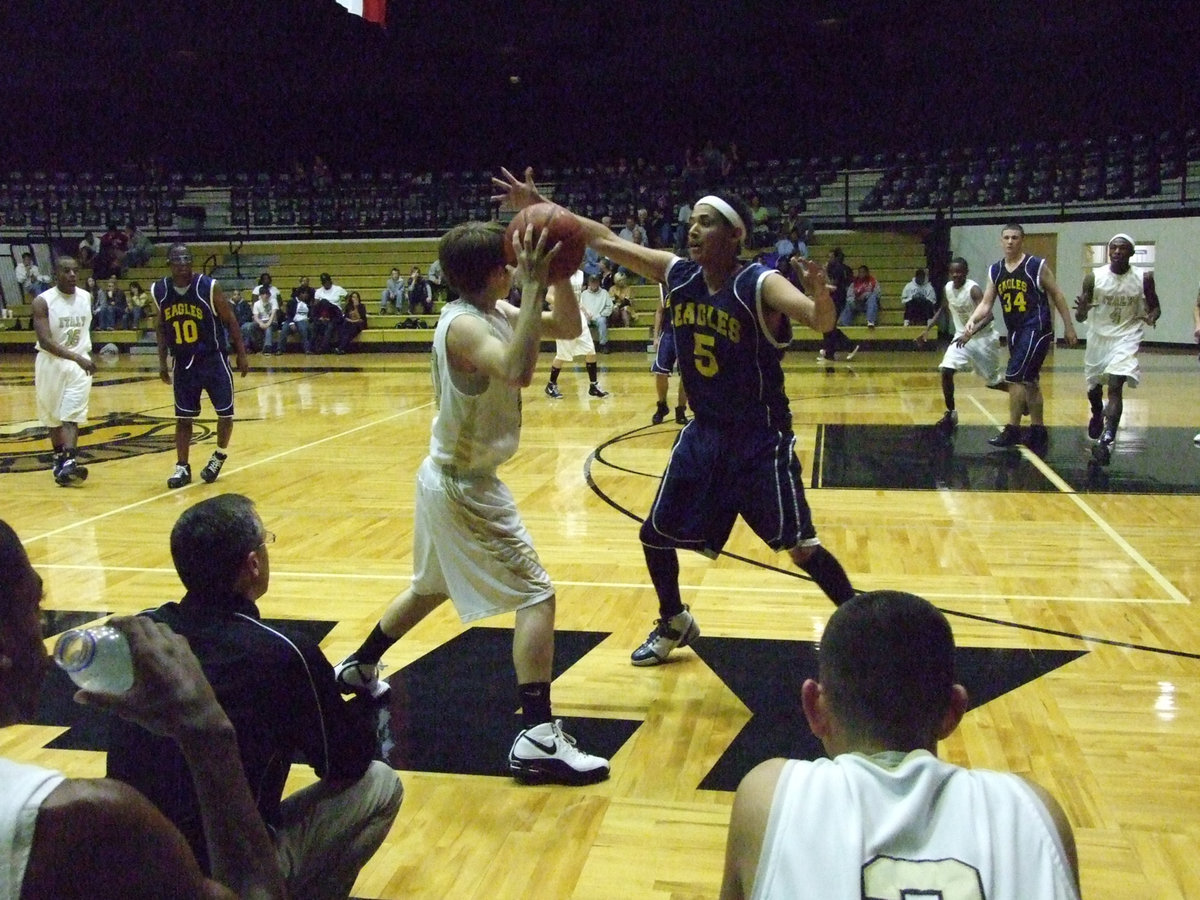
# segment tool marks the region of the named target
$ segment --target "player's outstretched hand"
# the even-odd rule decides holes
[[[811,297],[819,296],[830,292],[830,287],[827,281],[825,269],[820,263],[810,259],[803,258],[798,254],[793,254],[789,261],[790,268],[800,280],[803,286],[804,292]]]
[[[80,691],[74,696],[77,702],[107,709],[155,733],[181,740],[227,726],[228,720],[187,641],[168,626],[143,616],[114,617],[108,623],[123,633],[129,643],[135,674],[133,686],[126,692],[118,695]]]
[[[512,236],[513,249],[517,262],[514,268],[513,279],[517,284],[523,285],[531,283],[543,288],[548,285],[550,263],[561,247],[561,242],[556,242],[553,247],[547,249],[546,245],[550,227],[542,227],[535,240],[533,222],[526,226],[524,233],[520,234],[515,231]]]
[[[519,181],[508,169],[501,167],[502,178],[492,177],[492,185],[503,193],[491,195],[492,201],[501,203],[515,211],[540,202],[545,202],[545,198],[539,192],[533,180],[533,167],[526,167],[524,181]]]

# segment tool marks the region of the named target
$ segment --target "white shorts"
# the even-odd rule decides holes
[[[465,622],[530,606],[554,597],[554,588],[538,557],[508,487],[495,476],[451,477],[427,456],[418,470],[414,514],[414,549],[412,590],[419,595],[449,595],[461,620]]]
[[[1089,334],[1086,345],[1084,361],[1084,371],[1087,388],[1091,389],[1104,383],[1107,375],[1124,376],[1131,387],[1137,387],[1140,380],[1140,370],[1137,356],[1141,341],[1140,336],[1134,335],[1118,337],[1106,337]]]
[[[75,362],[38,350],[35,362],[35,385],[38,415],[40,422],[47,427],[60,427],[65,421],[81,425],[87,421],[92,376],[86,372]]]
[[[938,368],[958,371],[973,371],[980,375],[989,386],[1001,383],[1004,377],[1004,371],[1001,361],[999,339],[994,331],[989,335],[976,335],[962,347],[951,341]]]
[[[571,340],[556,340],[556,350],[555,359],[568,362],[579,356],[587,356],[596,355],[595,346],[589,328],[584,327],[579,337]]]

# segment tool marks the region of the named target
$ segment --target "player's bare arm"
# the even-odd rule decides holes
[[[730,822],[720,900],[743,900],[751,896],[773,797],[785,760],[776,757],[759,764],[744,777],[736,791]]]
[[[791,267],[804,284],[803,292],[777,272],[763,279],[761,287],[763,303],[771,309],[805,325],[822,334],[832,329],[835,323],[835,309],[826,279],[824,268],[818,263],[792,256]]]
[[[583,228],[589,246],[618,264],[644,277],[657,281],[665,281],[666,272],[675,257],[671,252],[651,249],[621,238],[609,228],[601,223],[582,216],[576,216]],[[493,185],[503,192],[492,196],[492,200],[502,202],[516,210],[547,200],[538,190],[533,180],[533,171],[531,167],[526,169],[524,182],[519,180],[508,170],[501,168],[502,178],[492,178]]]
[[[995,285],[989,278],[989,282],[981,300],[966,322],[963,333],[955,342],[961,346],[983,326],[985,320],[989,320],[993,314],[992,310],[997,296]]]
[[[542,314],[542,332],[544,336],[560,340],[573,340],[582,333],[583,327],[577,296],[568,278],[557,282],[550,286],[548,296],[551,306],[550,311]]]
[[[1094,274],[1090,272],[1085,275],[1082,285],[1080,295],[1076,298],[1075,313],[1075,317],[1076,321],[1081,323],[1085,321],[1094,299]]]
[[[523,388],[530,384],[536,364],[543,320],[542,303],[546,297],[549,265],[558,248],[546,248],[546,231],[540,234],[537,241],[532,240],[533,230],[531,225],[522,236],[515,233],[512,237],[517,263],[512,272],[513,282],[521,287],[521,304],[518,309],[502,300],[497,301],[496,310],[512,321],[514,332],[511,342],[506,342],[495,336],[485,323],[473,316],[457,316],[449,326],[446,337],[448,359],[452,367],[460,371],[471,373],[477,372]],[[578,308],[576,304],[575,313],[578,328]]]
[[[96,366],[92,360],[54,341],[52,336],[49,318],[49,307],[47,301],[40,295],[33,300],[32,317],[35,333],[39,347],[52,355],[72,361],[89,374],[95,374]]]
[[[927,322],[925,327],[918,335],[915,340],[916,344],[923,345],[938,318],[948,307],[947,301],[944,298],[939,304]]]
[[[223,292],[219,285],[214,281],[212,294],[214,310],[227,331],[236,354],[237,366],[241,375],[245,377],[249,371],[249,362],[243,340],[240,326],[231,307],[224,297]]]
[[[132,689],[120,695],[77,692],[76,701],[103,707],[156,733],[173,739],[187,762],[200,810],[213,878],[233,890],[238,897],[282,897],[285,891],[274,848],[242,770],[236,731],[215,695],[186,639],[173,632],[167,625],[139,616],[114,618],[109,622],[123,633],[129,642],[136,677]],[[95,896],[125,896],[129,894],[98,891]]]
[[[1154,276],[1152,272],[1144,272],[1143,277],[1143,290],[1147,306],[1146,322],[1152,326],[1156,325],[1161,313],[1160,301],[1157,294]]]
[[[1073,325],[1065,296],[1058,285],[1050,266],[1047,262],[1042,267],[1040,275],[1040,284],[1049,296],[1063,322],[1064,328],[1064,336],[1068,345],[1074,348],[1078,343],[1078,338]]]
[[[168,364],[168,357],[169,335],[164,315],[160,311],[155,328],[156,341],[159,361],[159,374],[162,381],[167,384],[171,384],[171,376]]]

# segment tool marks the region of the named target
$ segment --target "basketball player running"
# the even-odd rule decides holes
[[[661,614],[647,640],[631,655],[634,666],[654,666],[666,661],[671,651],[697,638],[700,629],[680,598],[678,548],[692,549],[714,558],[721,551],[739,514],[773,550],[785,550],[836,604],[855,594],[841,564],[818,541],[804,493],[780,359],[792,339],[792,319],[823,333],[833,327],[834,307],[821,265],[794,256],[791,265],[806,287],[803,293],[775,270],[737,258],[747,236],[748,211],[742,202],[709,195],[694,204],[687,236],[688,260],[623,239],[600,223],[580,217],[590,246],[619,265],[666,285],[681,373],[695,417],[681,432],[640,536]],[[504,192],[493,198],[521,208],[543,200],[528,169],[523,183],[505,169],[493,183]]]
[[[1075,307],[1076,321],[1089,323],[1084,360],[1084,372],[1091,415],[1088,426],[1088,437],[1093,440],[1092,457],[1097,463],[1108,464],[1123,408],[1123,388],[1127,381],[1135,389],[1141,380],[1137,356],[1143,336],[1144,323],[1155,324],[1161,312],[1153,274],[1132,267],[1130,262],[1135,250],[1133,238],[1119,232],[1107,245],[1108,264],[1086,274]],[[1102,407],[1102,392],[1106,380],[1108,385],[1108,402]]]
[[[35,389],[39,419],[47,427],[54,454],[53,478],[61,487],[77,484],[87,479],[88,469],[76,462],[79,425],[86,423],[92,378],[97,366],[90,357],[91,294],[77,287],[77,264],[74,258],[64,256],[59,258],[55,268],[56,285],[34,297],[32,319],[36,336]]]
[[[1078,338],[1070,319],[1066,300],[1048,264],[1044,259],[1023,252],[1024,230],[1019,224],[1008,224],[1002,229],[1001,238],[1004,257],[990,266],[988,284],[981,301],[965,324],[962,340],[969,340],[992,316],[992,306],[999,297],[1008,334],[1010,360],[1004,377],[1009,386],[1009,421],[1000,434],[988,440],[995,447],[1010,447],[1020,443],[1020,422],[1027,410],[1031,423],[1027,443],[1040,451],[1047,446],[1048,435],[1044,422],[1044,405],[1039,380],[1041,366],[1054,340],[1054,324],[1050,306],[1051,301],[1064,321],[1064,337],[1070,347],[1077,346]]]
[[[185,244],[173,244],[168,253],[168,261],[172,274],[152,284],[152,295],[159,309],[156,332],[161,380],[172,384],[172,375],[168,368],[168,351],[174,358],[174,397],[176,420],[175,437],[177,464],[167,483],[171,489],[186,486],[192,479],[189,458],[194,419],[199,415],[201,391],[206,392],[217,416],[217,448],[201,472],[201,478],[209,484],[216,480],[226,460],[233,426],[234,402],[232,373],[227,356],[226,332],[234,345],[239,373],[248,375],[249,365],[240,327],[216,280],[204,274],[193,274],[191,253]]]
[[[546,230],[534,244],[531,224],[522,238],[512,235],[517,264],[515,271],[505,268],[503,231],[492,225],[472,221],[449,230],[439,242],[439,260],[450,287],[461,296],[443,307],[433,339],[433,379],[438,407],[427,456],[418,470],[414,514],[413,576],[411,585],[393,601],[361,647],[334,669],[344,689],[379,697],[390,687],[379,679],[379,660],[385,651],[449,597],[463,622],[514,611],[513,655],[523,727],[509,750],[509,771],[519,781],[585,784],[602,780],[610,774],[608,760],[581,751],[552,716],[551,693],[556,592],[534,549],[510,491],[495,471],[517,451],[521,421],[521,389],[531,382],[542,336],[568,340],[580,334],[582,319],[574,291],[566,278],[552,285],[552,311],[542,313],[553,249],[545,247]],[[515,280],[522,292],[519,309],[506,301]]]
[[[989,898],[993,900],[1076,900],[1080,896],[1077,855],[1071,826],[1058,802],[1044,788],[1013,773],[966,769],[937,759],[937,744],[956,729],[969,705],[965,689],[955,681],[955,643],[947,618],[924,598],[892,590],[861,593],[834,611],[820,639],[818,678],[804,681],[800,701],[811,732],[820,740],[830,758],[811,761],[775,758],[759,764],[744,777],[734,797],[720,900],[847,900],[868,897]]]
[[[651,365],[651,371],[655,376],[655,384],[657,399],[655,412],[652,417],[652,424],[658,425],[664,421],[669,411],[667,400],[670,373],[676,369],[677,361],[674,332],[666,306],[666,294],[655,312],[653,344],[655,348],[655,358]],[[682,425],[687,424],[687,395],[685,385],[681,377],[677,392],[677,403],[675,409],[675,423]]]
[[[989,388],[1007,390],[1001,370],[998,335],[994,327],[991,315],[981,323],[973,336],[965,335],[965,324],[982,299],[982,290],[976,282],[968,278],[968,264],[963,257],[955,257],[949,265],[950,280],[946,283],[942,302],[916,340],[918,344],[923,344],[936,323],[943,309],[949,309],[955,334],[940,363],[941,383],[946,411],[936,427],[948,431],[952,430],[959,424],[955,402],[955,372],[960,371],[974,371],[982,377]]]

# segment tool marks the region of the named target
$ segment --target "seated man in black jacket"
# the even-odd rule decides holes
[[[180,602],[166,604],[146,614],[185,636],[236,730],[242,763],[263,818],[272,833],[290,897],[348,896],[359,871],[383,841],[401,805],[404,790],[395,772],[376,757],[375,724],[367,706],[342,700],[330,664],[316,643],[300,635],[284,635],[261,620],[255,601],[267,591],[270,573],[268,546],[275,536],[266,531],[250,499],[229,493],[200,502],[184,512],[171,532],[171,556],[187,592]],[[127,721],[114,723],[108,756],[108,775],[132,785],[148,797],[185,835],[203,866],[207,864],[198,804],[187,766],[174,743]],[[320,781],[281,798],[293,757],[312,766]]]

